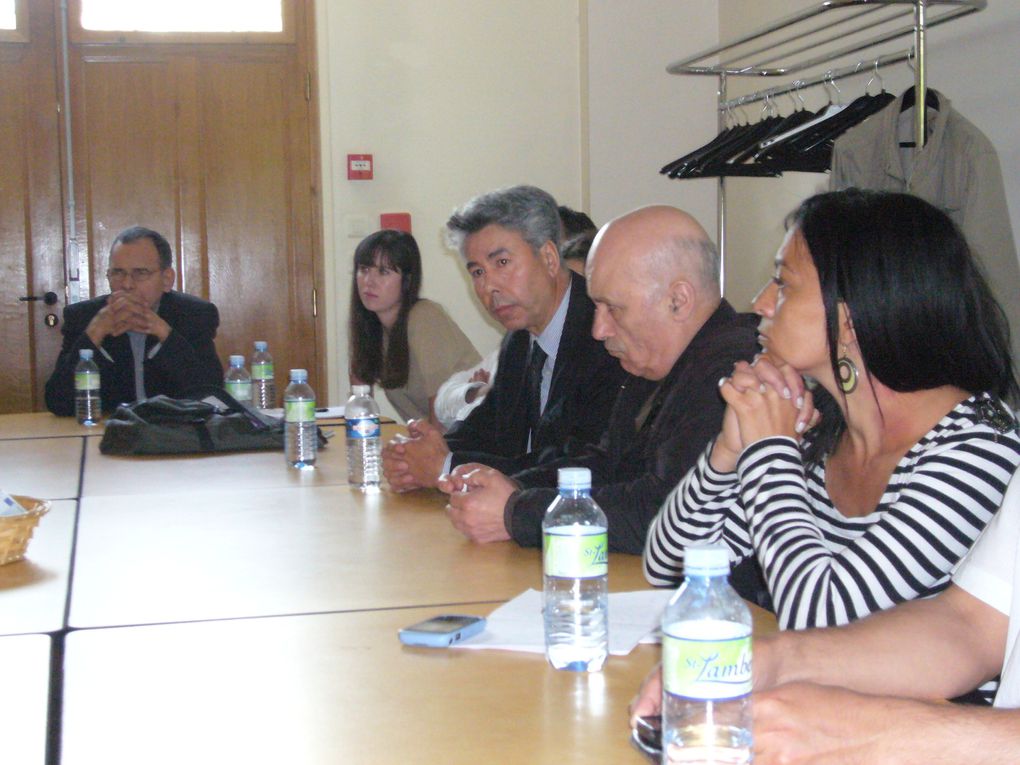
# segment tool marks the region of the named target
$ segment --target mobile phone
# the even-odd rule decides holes
[[[422,621],[400,630],[398,634],[401,642],[407,645],[435,647],[445,647],[479,633],[485,628],[486,618],[466,615],[441,615]]]
[[[653,762],[660,763],[662,752],[662,720],[660,715],[637,717],[636,725],[632,731],[632,743]]]

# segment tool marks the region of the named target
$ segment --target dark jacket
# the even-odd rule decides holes
[[[222,385],[223,369],[216,352],[214,340],[219,321],[217,308],[211,303],[181,292],[171,291],[162,295],[157,313],[173,329],[153,359],[146,358],[143,365],[146,394],[150,396],[162,394],[178,398],[191,387],[203,385]],[[65,416],[75,413],[73,371],[79,360],[79,349],[94,349],[94,360],[100,369],[102,409],[109,412],[121,403],[135,401],[134,364],[129,337],[126,333],[116,337],[108,336],[101,342],[112,362],[92,343],[85,330],[92,319],[106,303],[108,295],[69,305],[64,310],[62,347],[54,370],[45,387],[46,407],[55,414]],[[146,338],[146,354],[159,341],[151,335]]]
[[[731,374],[736,360],[750,361],[757,351],[757,315],[736,313],[724,300],[688,345],[661,383],[629,375],[615,405],[607,432],[600,443],[513,476],[526,489],[512,494],[505,508],[505,524],[513,539],[525,547],[541,544],[541,523],[546,509],[556,496],[556,468],[568,466],[587,466],[592,470],[593,497],[607,515],[610,550],[641,555],[648,528],[665,498],[697,460],[709,441],[720,432],[725,405],[718,391],[718,379]],[[653,395],[652,405],[639,430],[635,426],[636,418]]]
[[[619,364],[591,334],[595,306],[587,296],[584,278],[572,273],[569,302],[547,400],[529,453],[528,436],[526,368],[531,334],[523,329],[508,333],[502,344],[495,379],[485,401],[446,434],[447,444],[452,453],[452,466],[472,462],[480,462],[510,474],[537,464],[549,450],[556,451],[572,440],[581,444],[597,442],[604,432],[621,383],[626,376]]]

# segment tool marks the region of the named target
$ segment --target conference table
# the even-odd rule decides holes
[[[601,674],[557,672],[539,654],[508,651],[410,648],[397,641],[398,628],[441,613],[487,614],[529,588],[542,589],[540,552],[507,543],[476,545],[462,537],[446,519],[444,496],[435,491],[365,494],[347,485],[342,427],[325,426],[335,434],[313,471],[292,470],[277,451],[177,457],[111,457],[98,451],[102,430],[46,414],[0,415],[0,489],[52,501],[52,510],[42,518],[24,560],[0,568],[0,760],[20,764],[218,763],[640,763],[644,758],[629,745],[626,706],[658,654],[658,647],[641,644],[626,656],[611,656]],[[638,556],[610,555],[610,591],[646,590]],[[771,616],[755,612],[757,633],[775,629]]]

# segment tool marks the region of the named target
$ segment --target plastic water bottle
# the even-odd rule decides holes
[[[268,345],[266,341],[254,341],[255,352],[252,358],[252,368],[251,372],[253,387],[253,404],[259,409],[268,409],[276,407],[276,391],[273,360],[267,349]]]
[[[546,512],[543,522],[543,548],[544,588],[543,609],[547,660],[555,669],[591,672],[600,671],[608,655],[608,549],[606,516],[590,496],[591,474],[588,468],[560,468],[558,472],[559,495]]]
[[[88,426],[97,425],[101,418],[100,379],[100,373],[97,365],[93,360],[93,349],[79,349],[79,361],[75,368],[74,377],[76,415],[78,423]]]
[[[307,382],[307,371],[303,369],[291,369],[290,374],[290,383],[284,393],[285,433],[285,453],[288,464],[296,468],[314,468],[316,460],[318,431],[315,419],[315,393]]]
[[[751,670],[752,664],[751,638],[752,626],[750,611],[728,582],[729,560],[727,548],[721,545],[687,547],[685,551],[685,581],[668,603],[662,618],[663,646],[663,763],[738,765],[750,762],[752,750]]]
[[[345,405],[346,437],[348,468],[348,480],[351,486],[361,489],[366,492],[378,492],[380,483],[380,410],[371,395],[371,388],[367,385],[353,385],[352,394]]]
[[[252,383],[250,375],[244,366],[245,359],[243,355],[230,355],[230,365],[226,373],[224,386],[225,390],[239,402],[252,404]]]

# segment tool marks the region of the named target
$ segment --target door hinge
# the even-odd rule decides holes
[[[317,292],[316,288],[312,288],[312,312],[313,318],[317,318]]]
[[[310,71],[306,71],[305,90],[305,97],[307,102],[311,102],[312,88],[312,77]]]

